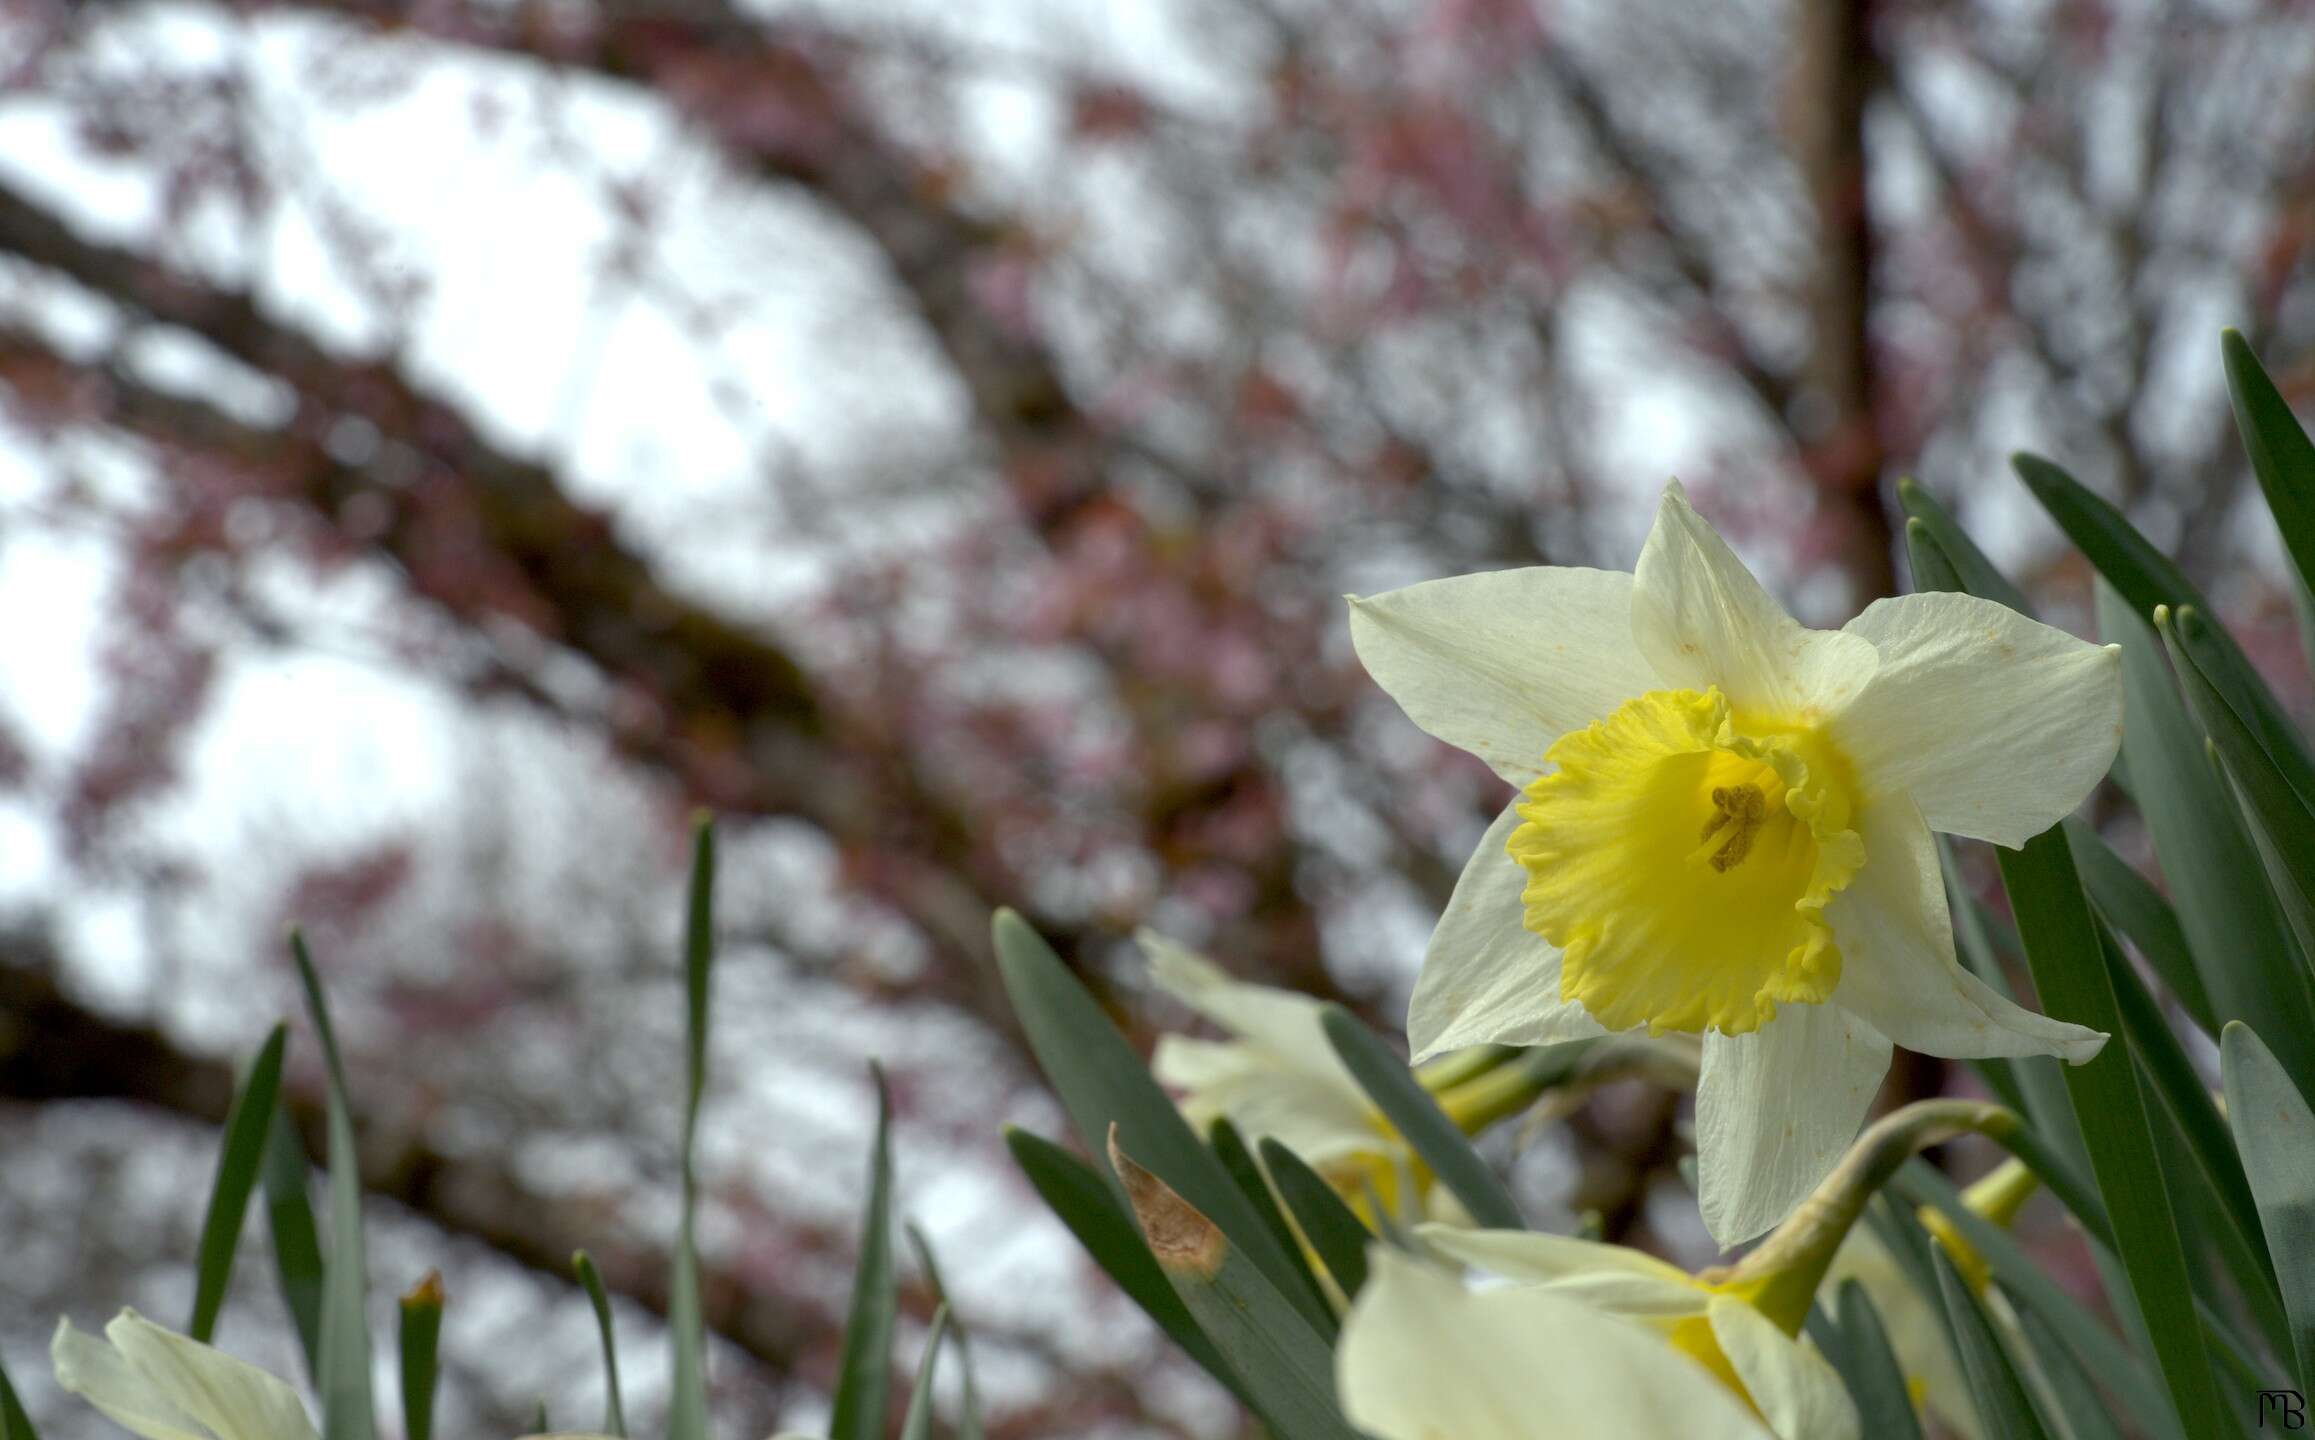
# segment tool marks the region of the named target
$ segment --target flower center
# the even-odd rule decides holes
[[[1828,998],[1839,978],[1841,960],[1821,911],[1864,862],[1862,842],[1849,825],[1853,805],[1848,766],[1808,721],[1736,714],[1719,690],[1650,692],[1624,704],[1605,720],[1561,738],[1545,756],[1555,768],[1527,787],[1508,849],[1527,871],[1524,924],[1562,950],[1561,997],[1582,1004],[1605,1028],[1744,1034],[1773,1018],[1776,1002],[1817,1003]]]

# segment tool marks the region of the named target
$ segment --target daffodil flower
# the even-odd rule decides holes
[[[1178,1091],[1184,1116],[1202,1133],[1217,1118],[1228,1118],[1251,1146],[1272,1137],[1310,1165],[1355,1204],[1370,1186],[1390,1214],[1416,1214],[1430,1178],[1405,1142],[1375,1108],[1335,1052],[1322,1027],[1323,1004],[1312,997],[1234,979],[1210,961],[1157,933],[1145,930],[1137,936],[1158,986],[1230,1034],[1229,1040],[1206,1040],[1168,1033],[1160,1037],[1150,1065],[1156,1080]]]
[[[1394,1249],[1378,1245],[1373,1250],[1367,1282],[1347,1315],[1336,1354],[1337,1387],[1346,1417],[1362,1432],[1382,1440],[1530,1440],[1543,1433],[1561,1440],[1611,1440],[1676,1435],[1688,1440],[1770,1440],[1773,1433],[1746,1402],[1705,1370],[1662,1344],[1645,1326],[1607,1315],[1577,1300],[1538,1287],[1473,1290]],[[1745,1338],[1734,1347],[1750,1355]]]
[[[2020,1009],[1958,966],[1931,828],[2016,847],[2072,810],[2109,768],[2119,739],[2118,654],[1960,593],[1880,599],[1838,632],[1806,630],[1779,608],[1673,484],[1632,574],[1549,566],[1431,581],[1351,603],[1351,635],[1364,666],[1422,728],[1477,755],[1520,790],[1469,861],[1431,942],[1407,1021],[1417,1059],[1476,1043],[1531,1045],[1638,1029],[1702,1034],[1697,1120],[1703,1217],[1724,1246],[1763,1233],[1809,1191],[1853,1136],[1888,1067],[1891,1045],[1954,1058],[2050,1053],[2078,1063],[2095,1055],[2106,1036]]]
[[[257,1367],[144,1319],[126,1308],[106,1328],[101,1341],[61,1321],[52,1343],[52,1360],[58,1384],[144,1440],[314,1440],[316,1431],[297,1395],[284,1381]]]
[[[1430,1250],[1489,1274],[1568,1301],[1641,1330],[1659,1347],[1715,1381],[1758,1415],[1778,1440],[1855,1440],[1859,1419],[1838,1374],[1806,1340],[1796,1338],[1809,1293],[1802,1290],[1798,1314],[1786,1314],[1756,1275],[1696,1276],[1632,1248],[1534,1232],[1459,1229],[1424,1225],[1415,1234]],[[1531,1364],[1579,1369],[1591,1363],[1580,1347],[1570,1356],[1534,1359]]]

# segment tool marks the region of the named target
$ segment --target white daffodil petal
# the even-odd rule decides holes
[[[1867,793],[1910,792],[1930,827],[2015,848],[2075,809],[2109,769],[2120,740],[2122,699],[2118,647],[2093,645],[1983,598],[1953,593],[1926,593],[1876,601],[1843,629],[1872,643],[1880,655],[1879,672],[1855,702],[1832,721],[1835,742],[1851,760]]]
[[[1402,1148],[1361,1094],[1318,1077],[1280,1070],[1205,1088],[1184,1099],[1184,1113],[1202,1128],[1216,1115],[1227,1116],[1250,1146],[1267,1137],[1276,1139],[1312,1166],[1358,1155],[1390,1156]]]
[[[146,1440],[212,1440],[206,1432],[159,1391],[113,1346],[60,1320],[51,1348],[52,1367],[59,1387],[78,1396],[119,1425]]]
[[[1465,867],[1433,935],[1410,1002],[1407,1030],[1415,1064],[1456,1049],[1481,1044],[1536,1045],[1597,1036],[1606,1033],[1580,1005],[1560,999],[1561,952],[1525,927],[1522,897],[1527,871],[1506,851],[1506,841],[1522,821],[1514,806],[1507,806],[1491,825]]]
[[[1814,1348],[1789,1336],[1751,1304],[1730,1296],[1714,1296],[1707,1314],[1715,1340],[1779,1440],[1856,1440],[1861,1430],[1860,1418],[1839,1374]]]
[[[1823,1179],[1852,1140],[1889,1067],[1891,1043],[1868,1024],[1833,1003],[1783,1006],[1757,1031],[1734,1037],[1712,1032],[1705,1035],[1696,1106],[1700,1202],[1707,1229],[1723,1248],[1749,1240],[1780,1222]]]
[[[1278,1062],[1244,1041],[1203,1039],[1168,1033],[1159,1035],[1150,1063],[1151,1074],[1160,1084],[1178,1090],[1192,1092],[1277,1072]]]
[[[1637,1436],[1679,1436],[1705,1440],[1762,1440],[1767,1433],[1733,1393],[1645,1329],[1536,1288],[1503,1288],[1476,1293],[1387,1247],[1375,1247],[1369,1279],[1346,1319],[1337,1353],[1337,1385],[1348,1419],[1377,1440],[1529,1440],[1545,1425],[1556,1440],[1625,1440]]]
[[[2107,1038],[2101,1033],[2026,1010],[1991,989],[1958,963],[1934,840],[1908,798],[1895,795],[1870,804],[1854,821],[1869,857],[1849,887],[1834,897],[1824,913],[1843,957],[1843,969],[1832,1002],[1857,1014],[1898,1044],[1920,1053],[1956,1058],[2052,1054],[2077,1064],[2095,1056]]]
[[[131,1310],[125,1310],[106,1327],[106,1337],[166,1400],[222,1440],[313,1440],[315,1430],[300,1400],[286,1383],[262,1369],[144,1319]]]
[[[1606,716],[1625,700],[1661,685],[1632,642],[1632,575],[1571,567],[1532,567],[1427,581],[1351,602],[1350,627],[1354,648],[1364,668],[1425,732],[1476,755],[1513,784],[1523,785],[1539,774],[1545,752],[1560,736]]]
[[[1682,1291],[1691,1299],[1686,1309],[1702,1310],[1704,1295],[1684,1270],[1636,1249],[1540,1232],[1493,1229],[1471,1230],[1426,1224],[1416,1227],[1416,1235],[1435,1252],[1470,1267],[1512,1281],[1537,1285],[1610,1270]]]
[[[1836,712],[1869,687],[1879,661],[1870,644],[1839,632],[1809,630],[1793,620],[1759,584],[1726,543],[1690,506],[1676,481],[1665,488],[1655,522],[1636,566],[1632,616],[1632,637],[1666,687],[1701,691],[1716,685],[1739,710],[1789,714]]]
[[[1152,978],[1163,989],[1220,1026],[1267,1051],[1287,1066],[1317,1075],[1338,1075],[1346,1086],[1356,1086],[1326,1038],[1322,1026],[1323,1004],[1310,996],[1235,979],[1210,960],[1146,927],[1135,936],[1150,963]]]

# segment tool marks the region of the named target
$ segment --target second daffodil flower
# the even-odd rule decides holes
[[[2106,1036],[2017,1008],[1958,966],[1931,828],[2015,848],[2074,809],[2109,768],[2121,733],[2118,656],[1986,600],[1945,592],[1878,600],[1839,631],[1811,631],[1788,617],[1672,484],[1633,574],[1547,566],[1442,579],[1351,602],[1351,635],[1364,666],[1422,728],[1477,755],[1520,790],[1471,858],[1431,941],[1407,1022],[1416,1059],[1479,1043],[1531,1045],[1638,1029],[1703,1035],[1697,1116],[1702,1214],[1717,1241],[1731,1246],[1770,1228],[1826,1173],[1855,1132],[1888,1067],[1892,1044],[1949,1058],[2053,1054],[2077,1063],[2094,1057]]]

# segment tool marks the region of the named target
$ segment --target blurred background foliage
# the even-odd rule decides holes
[[[1630,566],[1654,491],[1673,473],[1806,620],[1829,625],[1899,585],[1892,482],[1916,473],[2061,624],[2089,631],[2087,575],[2000,463],[2019,445],[2062,459],[2186,565],[2293,708],[2310,703],[2281,566],[2231,427],[2214,337],[2236,324],[2293,400],[2315,389],[2315,25],[2293,4],[1313,0],[790,4],[708,0],[9,0],[0,14],[0,1245],[0,1350],[48,1435],[97,1434],[43,1379],[54,1315],[178,1310],[230,1067],[295,1000],[278,927],[301,919],[330,978],[358,1094],[382,1288],[446,1273],[446,1354],[504,1359],[445,1379],[445,1428],[479,1433],[597,1412],[591,1319],[564,1266],[578,1244],[595,1253],[638,1354],[651,1354],[673,1206],[671,955],[688,809],[726,814],[717,1089],[705,1121],[703,1245],[719,1419],[732,1434],[814,1423],[826,1405],[873,1102],[859,1064],[881,1053],[894,1083],[900,1205],[945,1253],[998,1437],[1230,1434],[1232,1411],[1085,1268],[1003,1159],[998,1121],[1056,1129],[994,979],[987,914],[1010,903],[1114,995],[1132,1028],[1181,1020],[1150,1000],[1125,936],[1154,923],[1249,977],[1303,988],[1395,1024],[1430,922],[1501,787],[1406,724],[1352,663],[1336,598],[1442,573],[1533,563]],[[1610,1236],[1697,1258],[1673,1101],[1631,1084],[1528,1143],[1513,1176],[1535,1215],[1598,1211]],[[220,1339],[288,1373],[294,1353],[277,1314],[236,1301]],[[319,1063],[300,1042],[289,1082],[318,1135]],[[629,1414],[654,1429],[666,1375],[630,1375]],[[1950,1083],[1926,1061],[1897,1072],[1890,1100]]]

